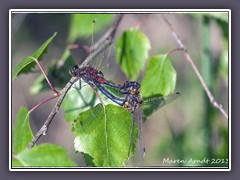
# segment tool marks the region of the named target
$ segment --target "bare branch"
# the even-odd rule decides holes
[[[185,49],[183,48],[176,48],[174,49],[173,49],[167,52],[166,55],[167,56],[168,56],[172,53],[176,51],[185,51]]]
[[[51,98],[48,98],[36,105],[30,110],[29,110],[28,114],[29,114],[36,109],[45,103],[53,99],[57,98],[60,94],[54,94],[56,95],[49,97]],[[58,93],[59,93],[59,92],[58,91]]]
[[[58,94],[59,92],[55,89],[50,81],[47,76],[39,61],[33,57],[29,57],[31,58],[36,62],[38,66],[45,78],[48,84],[53,91]]]
[[[164,15],[162,15],[163,19],[165,22],[169,27],[171,31],[172,35],[180,47],[184,49],[184,54],[185,58],[191,65],[193,69],[200,81],[212,105],[216,108],[228,119],[228,115],[223,108],[222,104],[217,103],[217,102],[207,86],[204,80],[197,67],[194,63],[189,53],[188,53],[186,48],[178,36],[171,24],[168,20]]]
[[[42,135],[46,135],[47,131],[48,128],[52,121],[54,117],[57,113],[58,112],[64,98],[66,94],[71,87],[78,79],[75,77],[74,76],[60,92],[60,95],[56,103],[56,104],[50,114],[45,122],[41,128],[36,134],[34,138],[33,138],[29,144],[26,149],[29,149],[33,147],[34,145]]]
[[[46,135],[48,128],[52,121],[54,117],[58,112],[66,94],[71,87],[78,79],[79,78],[73,77],[72,77],[68,83],[66,85],[59,93],[60,94],[57,101],[55,105],[44,124],[36,134],[29,144],[26,148],[27,149],[29,149],[33,147],[42,135]],[[118,14],[110,28],[103,36],[94,46],[96,50],[96,51],[87,57],[81,66],[83,66],[87,64],[96,56],[102,51],[106,48],[105,47],[112,43],[112,39],[114,38],[116,30],[121,20],[123,15],[121,13],[119,16]],[[108,39],[107,41],[105,40]]]

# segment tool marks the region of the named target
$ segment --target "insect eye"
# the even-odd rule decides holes
[[[139,89],[138,87],[134,86],[133,86],[130,88],[131,94],[137,94]]]
[[[98,73],[99,78],[100,77],[104,77],[104,75],[100,70]]]
[[[74,66],[69,69],[69,74],[74,77],[76,76],[76,68],[77,70],[76,66]]]

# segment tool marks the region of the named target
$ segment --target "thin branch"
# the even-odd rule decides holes
[[[78,79],[76,77],[72,77],[65,87],[60,91],[60,95],[53,109],[49,115],[47,119],[41,128],[36,134],[34,138],[33,138],[29,144],[26,149],[29,149],[33,147],[34,145],[42,135],[46,135],[47,131],[48,128],[52,121],[54,117],[57,113],[58,112],[64,98],[66,94],[71,87]]]
[[[78,79],[77,77],[72,77],[68,83],[66,85],[59,93],[60,94],[57,101],[55,105],[44,124],[36,134],[29,144],[26,148],[27,149],[29,149],[33,147],[42,135],[46,135],[48,128],[52,121],[54,117],[58,112],[66,94],[71,87]],[[121,20],[123,15],[121,14],[115,18],[115,20],[110,28],[103,36],[94,46],[97,48],[94,48],[97,50],[87,57],[81,66],[81,67],[87,64],[96,56],[102,51],[111,43],[113,38],[114,38],[116,30]],[[109,39],[107,42],[106,39]],[[96,45],[97,43],[97,47]]]
[[[228,119],[228,115],[223,108],[223,105],[218,103],[215,99],[214,97],[207,86],[204,80],[197,67],[194,63],[189,53],[188,53],[186,48],[178,36],[171,24],[168,20],[164,15],[162,15],[163,19],[165,22],[169,27],[171,31],[172,35],[180,47],[184,49],[184,54],[185,58],[191,65],[193,69],[200,81],[212,105],[216,108]]]
[[[51,83],[46,74],[39,61],[33,57],[29,57],[31,58],[36,62],[38,66],[45,78],[50,87],[54,92],[58,94],[60,92],[56,90]]]
[[[185,49],[183,48],[176,48],[174,49],[173,49],[167,52],[166,55],[167,56],[168,56],[172,53],[176,51],[185,51]]]
[[[37,108],[44,104],[45,103],[53,99],[57,98],[60,94],[55,94],[57,95],[52,96],[49,98],[48,98],[36,105],[30,110],[29,110],[28,114],[29,114]]]

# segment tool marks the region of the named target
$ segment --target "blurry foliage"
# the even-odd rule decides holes
[[[112,14],[71,14],[71,21],[69,31],[68,39],[68,43],[73,43],[77,38],[82,37],[87,37],[92,36],[92,34],[97,32],[104,28],[112,22],[113,16]],[[95,21],[94,25],[93,22],[93,21]]]
[[[14,129],[13,150],[12,166],[15,167],[54,167],[61,166],[59,167],[75,166],[75,163],[70,160],[67,154],[67,151],[62,147],[56,145],[50,144],[42,144],[39,146],[35,146],[31,149],[25,149],[32,139],[33,137],[32,130],[31,132],[29,121],[29,114],[28,110],[24,107],[21,107],[18,113],[16,124]],[[24,123],[23,121],[24,118]]]
[[[125,31],[118,40],[116,44],[116,48],[117,60],[120,65],[123,72],[128,76],[130,80],[137,80],[137,78],[142,69],[143,69],[146,62],[148,58],[148,52],[150,48],[150,43],[147,37],[138,29],[131,29],[126,31]]]
[[[222,52],[219,60],[220,60],[218,68],[219,68],[219,72],[222,77],[223,77],[226,82],[227,84],[228,82],[228,76],[229,72],[228,69],[229,65],[229,61],[231,61],[231,59],[229,59],[228,47],[229,49],[228,41],[226,38],[224,41],[224,45],[223,43],[224,47],[223,52]]]
[[[65,97],[62,107],[66,114],[66,118],[68,122],[72,123],[72,130],[75,135],[74,145],[77,151],[83,152],[86,163],[90,166],[124,166],[124,160],[127,160],[127,152],[129,141],[129,132],[131,125],[129,114],[126,110],[112,105],[107,105],[105,109],[99,105],[96,96],[88,85],[83,85],[80,92],[76,88],[72,88]],[[207,108],[196,106],[193,101],[200,102],[204,95],[195,88],[200,85],[188,82],[192,86],[181,88],[186,91],[184,93],[190,92],[196,98],[190,98],[188,104],[182,105],[185,113],[183,117],[197,117],[187,124],[183,131],[177,131],[168,123],[169,133],[159,139],[159,144],[153,152],[148,152],[153,158],[162,160],[165,156],[174,159],[190,159],[219,158],[228,159],[228,130],[225,126],[219,127],[218,135],[220,139],[221,143],[214,147],[207,149],[206,142],[212,147],[213,129],[215,123],[212,118],[216,119],[215,110],[210,110],[206,116]],[[149,58],[149,50],[151,46],[147,36],[142,33],[139,29],[130,29],[123,32],[116,44],[116,53],[121,69],[129,79],[136,80],[146,65],[145,75],[143,79],[141,88],[144,97],[160,96],[164,97],[174,92],[176,86],[177,78],[176,71],[171,63],[171,58],[161,53],[155,55]],[[23,166],[25,161],[28,166],[36,166],[40,165],[47,166],[74,166],[75,164],[68,158],[64,149],[57,146],[48,144],[37,146],[30,150],[24,150],[24,148],[32,137],[32,133],[21,137],[26,139],[19,143],[15,139],[13,144],[15,156],[13,159],[13,166]],[[95,33],[99,32],[111,23],[114,15],[88,14],[72,14],[70,20],[66,41],[73,43],[80,39],[89,38],[92,34],[92,19],[96,20],[95,27]],[[219,73],[227,80],[228,76],[228,18],[227,13],[192,13],[191,15],[199,19],[206,18],[210,20],[216,21],[223,33],[224,49],[218,62]],[[69,67],[75,63],[67,47],[63,52],[62,57],[58,60],[52,60],[49,67],[46,71],[49,78],[55,87],[63,87],[69,79],[71,75],[65,75]],[[31,88],[31,93],[35,95],[49,88],[42,75],[40,75]],[[195,163],[186,163],[182,162],[177,164],[171,163],[170,166],[209,166],[209,164]],[[40,158],[35,161],[30,159],[43,153],[50,155],[42,159],[46,162],[42,162]],[[109,144],[104,147],[98,147],[107,143],[101,143],[104,137],[109,137]],[[16,127],[16,135],[19,134],[18,128],[29,128],[28,118],[25,118],[27,124],[23,127]],[[228,166],[227,162],[212,165],[215,166]],[[82,127],[86,123],[92,124],[86,129]],[[99,151],[103,152],[106,159],[99,156]],[[208,124],[202,122],[202,117],[207,118]],[[101,113],[101,117],[93,117],[96,113]],[[132,145],[131,156],[134,152],[135,144]],[[99,93],[103,98],[104,102],[111,103]],[[95,140],[84,139],[87,135]],[[135,126],[135,141],[137,137],[137,131]],[[150,110],[147,116],[151,115],[154,112]],[[115,148],[116,143],[123,147]],[[159,107],[159,103],[150,108]],[[206,139],[206,130],[208,130],[208,139]],[[25,129],[26,132],[30,132],[30,129]],[[114,118],[117,114],[118,121]],[[72,86],[78,87],[77,83]],[[205,33],[200,36],[205,37]],[[108,154],[105,150],[109,149]],[[219,76],[216,73],[214,77]],[[26,111],[25,117],[28,116]],[[192,81],[193,77],[189,77]],[[17,121],[21,121],[18,117]],[[117,153],[121,153],[118,157]],[[126,122],[124,125],[122,121]]]
[[[228,167],[229,148],[228,145],[228,127],[226,126],[219,125],[220,117],[219,112],[209,104],[209,100],[204,93],[197,92],[196,85],[188,82],[191,86],[191,90],[196,92],[191,94],[195,99],[189,99],[190,103],[185,105],[188,110],[194,113],[201,112],[201,114],[189,115],[189,116],[197,118],[191,120],[195,122],[189,122],[184,129],[184,131],[176,131],[171,125],[169,126],[170,134],[166,134],[159,142],[159,144],[153,153],[153,157],[165,159],[169,158],[169,164],[165,163],[164,166],[201,166],[205,167],[214,166],[221,166]],[[203,57],[201,62],[202,66],[201,72],[205,81],[218,100],[219,95],[217,93],[216,88],[220,82],[216,79],[222,76],[228,85],[228,70],[229,66],[228,61],[230,61],[228,57],[228,13],[191,13],[192,16],[196,18],[201,22],[202,32],[201,30],[202,44],[202,53]],[[209,28],[211,22],[216,22],[219,28],[222,33],[223,49],[217,61],[213,61],[209,44],[210,44]],[[203,99],[203,107],[192,106],[195,101],[198,102],[199,97]],[[170,161],[177,159],[181,160],[185,160],[187,161],[176,162]],[[196,160],[203,160],[198,162],[193,162],[194,158]],[[219,141],[215,142],[216,135]],[[213,69],[217,66],[217,70]],[[188,89],[183,93],[187,93]],[[167,144],[173,145],[169,147]]]
[[[228,22],[229,14],[227,12],[223,13],[219,13],[215,12],[217,13],[191,13],[192,16],[198,18],[208,18],[210,20],[214,20],[219,25],[223,32],[223,35],[225,39],[228,39],[229,36],[227,35],[229,34],[228,31],[229,30],[228,26]]]

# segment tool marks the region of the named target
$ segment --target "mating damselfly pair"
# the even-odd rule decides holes
[[[100,64],[108,64],[108,57],[103,56],[100,58],[93,58],[88,64],[83,66],[79,65],[75,65],[69,69],[69,73],[74,77],[79,78],[79,89],[81,89],[81,79],[90,86],[97,96],[100,102],[104,105],[104,103],[97,91],[98,90],[106,97],[116,104],[117,104],[125,108],[131,113],[132,119],[131,131],[129,133],[130,142],[128,148],[128,158],[130,157],[130,153],[132,146],[133,142],[134,130],[134,124],[137,123],[138,133],[138,139],[139,139],[137,148],[139,153],[140,158],[143,159],[145,154],[145,147],[143,141],[142,129],[143,117],[144,114],[142,106],[146,106],[151,107],[151,103],[153,105],[152,108],[156,108],[151,110],[152,112],[155,110],[172,101],[178,97],[180,93],[176,93],[165,97],[160,95],[161,96],[152,97],[143,99],[141,94],[139,90],[141,86],[139,82],[135,81],[126,81],[121,84],[116,84],[106,79],[103,72],[102,73],[101,68],[107,71],[111,69],[106,67],[105,67]],[[110,87],[116,91],[115,94],[106,87]],[[102,50],[105,51],[109,51],[108,47]],[[108,54],[107,52],[102,54]]]

